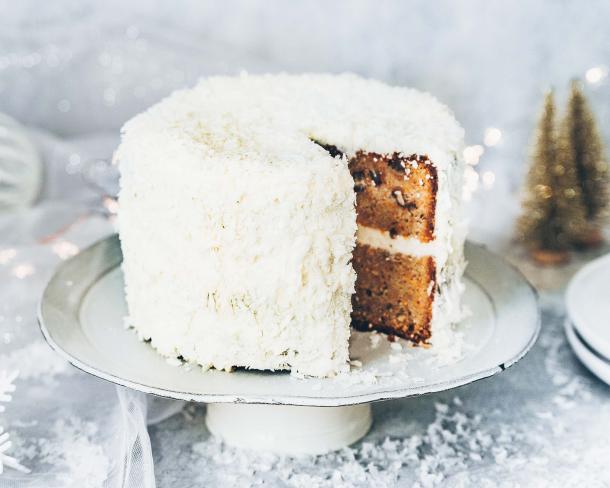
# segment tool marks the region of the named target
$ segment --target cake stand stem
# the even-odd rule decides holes
[[[289,455],[321,454],[347,446],[362,438],[369,431],[372,421],[372,417],[370,404],[335,407],[321,407],[224,403],[207,405],[206,424],[210,432],[228,444],[238,447]]]

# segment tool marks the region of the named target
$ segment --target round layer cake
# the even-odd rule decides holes
[[[129,316],[126,321],[162,355],[220,369],[239,367],[276,370],[287,369],[301,375],[330,376],[348,368],[350,324],[362,329],[374,329],[437,347],[450,347],[450,326],[459,319],[463,237],[459,215],[463,164],[461,160],[463,131],[448,109],[428,94],[350,75],[279,75],[251,76],[206,78],[193,89],[177,92],[125,124],[117,154],[121,175],[118,218]]]

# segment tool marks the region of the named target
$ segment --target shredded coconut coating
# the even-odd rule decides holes
[[[461,149],[463,132],[447,108],[427,94],[349,75],[280,75],[216,77],[201,81],[194,89],[179,91],[126,124],[117,154],[121,173],[118,223],[124,257],[123,267],[130,324],[162,354],[222,370],[238,366],[260,369],[290,369],[299,375],[330,376],[348,369],[348,345],[351,302],[356,277],[350,262],[355,243],[356,223],[355,197],[346,159],[333,158],[313,140],[333,144],[349,156],[358,150],[428,154],[440,172],[452,167]]]

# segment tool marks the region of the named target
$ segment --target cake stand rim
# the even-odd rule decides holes
[[[80,370],[91,375],[114,384],[157,396],[171,399],[204,403],[236,403],[325,407],[336,407],[413,397],[452,389],[490,377],[509,368],[523,358],[531,349],[537,340],[541,329],[541,322],[538,292],[517,267],[503,257],[490,251],[484,244],[468,241],[468,245],[481,248],[515,272],[533,296],[536,310],[536,322],[530,338],[521,350],[508,360],[489,368],[455,379],[430,384],[389,389],[384,391],[332,397],[290,395],[286,397],[267,395],[248,394],[242,395],[228,393],[224,394],[207,394],[175,391],[161,387],[147,385],[106,372],[88,364],[65,350],[54,340],[45,322],[43,308],[45,304],[45,299],[50,287],[60,271],[70,262],[81,254],[89,252],[118,238],[117,234],[100,239],[84,249],[77,255],[61,263],[46,284],[37,309],[37,319],[42,335],[51,348],[71,364]],[[116,264],[109,267],[90,284],[89,288],[102,277],[121,264]]]

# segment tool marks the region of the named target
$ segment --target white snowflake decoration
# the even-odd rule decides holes
[[[9,433],[4,431],[4,429],[0,424],[0,474],[2,474],[5,466],[26,473],[30,471],[27,468],[20,464],[18,460],[12,456],[8,455],[7,453],[12,446]],[[17,371],[12,372],[0,371],[0,402],[9,403],[12,399],[12,394],[16,388],[13,383],[18,375]],[[3,405],[0,405],[0,412],[4,412],[5,408]]]
[[[18,375],[17,371],[10,373],[6,371],[0,371],[0,402],[9,403],[12,399],[12,394],[16,388],[13,383]],[[0,413],[5,411],[5,407],[2,405],[0,405]]]

